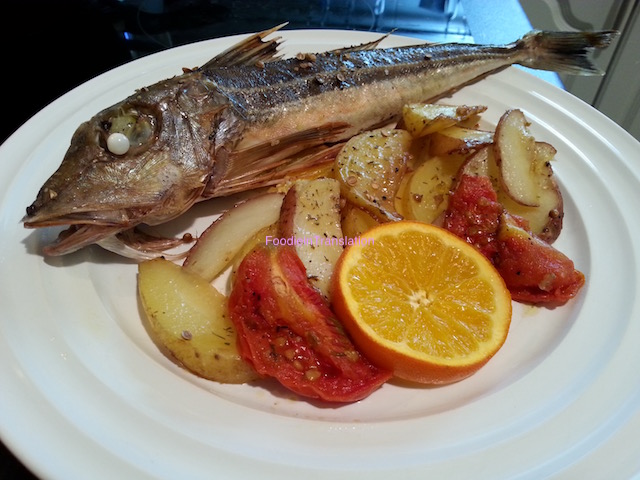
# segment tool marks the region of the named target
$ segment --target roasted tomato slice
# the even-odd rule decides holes
[[[463,174],[456,188],[450,197],[450,201],[447,211],[445,212],[444,227],[448,230],[477,248],[491,261],[497,252],[496,240],[499,223],[499,218],[503,210],[502,205],[498,202],[496,193],[489,178],[482,176],[474,176]]]
[[[527,221],[522,218],[509,214],[498,201],[496,193],[488,177],[463,174],[456,188],[450,198],[450,203],[445,215],[444,227],[477,248],[494,264],[504,280],[514,300],[527,303],[551,305],[564,303],[575,296],[585,283],[585,276],[574,267],[574,263],[564,254],[529,232]]]
[[[281,384],[300,395],[332,402],[352,402],[362,399],[378,388],[391,377],[391,373],[376,367],[357,351],[321,295],[308,282],[305,268],[293,248],[281,246],[275,247],[260,246],[247,255],[238,267],[229,301],[230,316],[237,330],[240,351],[244,358],[253,364],[260,375],[275,377]]]
[[[497,239],[498,251],[495,260],[495,266],[503,278],[511,293],[514,300],[524,302],[538,304],[562,304],[575,296],[585,283],[585,278],[582,272],[575,269],[574,264],[567,256],[523,228],[507,212],[501,216]]]

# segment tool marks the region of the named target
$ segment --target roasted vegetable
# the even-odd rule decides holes
[[[310,180],[300,180],[295,182],[286,194],[282,205],[279,222],[279,241],[291,242],[306,269],[309,282],[320,291],[325,298],[329,298],[329,285],[335,264],[343,250],[344,242],[341,225],[340,202],[340,186],[337,180],[325,178]]]
[[[429,154],[433,156],[456,154],[466,154],[483,146],[493,143],[494,132],[461,127],[457,125],[452,126],[435,132],[430,136]]]
[[[446,209],[449,203],[449,193],[463,163],[466,158],[461,155],[449,155],[428,158],[422,162],[410,176],[403,193],[403,212],[407,218],[429,223],[435,222]]]
[[[502,188],[505,193],[515,201],[526,206],[539,206],[539,183],[534,169],[535,157],[535,139],[528,130],[528,122],[521,110],[508,110],[501,118],[496,128],[494,149],[496,162],[498,166]]]
[[[498,199],[510,213],[526,219],[529,224],[529,230],[544,241],[551,243],[557,239],[562,229],[564,213],[562,193],[556,181],[551,162],[554,158],[556,151],[554,147],[547,143],[537,141],[534,146],[533,162],[529,179],[532,183],[532,187],[536,192],[537,206],[527,206],[515,201],[500,187],[498,191]]]
[[[262,229],[278,221],[284,196],[280,193],[268,193],[248,199],[228,210],[205,230],[190,250],[184,262],[185,269],[200,276],[210,282],[219,275],[229,265],[236,254],[241,250],[244,243]]]
[[[351,204],[348,202],[342,210],[342,217],[341,222],[343,234],[348,238],[356,239],[368,230],[379,224],[379,220],[375,218],[367,211]]]
[[[497,237],[497,254],[495,260],[495,265],[508,287],[514,300],[528,303],[549,305],[566,303],[569,299],[573,298],[585,283],[584,274],[576,269],[573,262],[564,254],[525,230],[512,216],[505,213],[500,217],[500,224]]]
[[[415,137],[422,137],[441,130],[450,127],[486,110],[487,106],[457,106],[437,104],[411,104],[403,106],[403,126]]]
[[[139,264],[138,283],[139,296],[155,340],[171,354],[185,368],[202,377],[224,383],[243,383],[259,378],[254,369],[240,357],[236,343],[236,333],[227,312],[227,298],[202,278],[165,259],[157,258]]]
[[[362,399],[378,388],[391,377],[391,373],[376,367],[358,352],[331,311],[326,301],[307,281],[305,268],[293,248],[287,246],[269,247],[263,246],[253,250],[240,264],[229,302],[230,315],[238,331],[240,350],[243,356],[263,375],[273,377],[286,387],[303,396],[334,402],[350,402]]]
[[[363,208],[382,221],[397,220],[401,218],[395,208],[395,197],[402,178],[406,170],[408,158],[411,156],[412,138],[408,131],[396,129],[392,130],[383,129],[358,135],[347,142],[336,158],[337,175],[340,182],[342,195],[353,204]]]

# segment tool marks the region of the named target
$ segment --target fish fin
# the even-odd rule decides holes
[[[137,228],[133,228],[101,239],[95,242],[100,246],[106,250],[110,251],[124,257],[140,261],[161,257],[174,261],[185,257],[188,252],[188,248],[184,252],[170,253],[167,251],[186,244],[194,240],[190,237],[174,238],[168,238],[160,237],[143,232]]]
[[[525,59],[518,62],[520,65],[536,69],[547,70],[580,75],[602,75],[603,73],[587,56],[592,50],[606,48],[620,32],[613,30],[585,32],[566,32],[534,31],[529,33],[515,43],[514,47],[528,53]]]
[[[293,158],[299,159],[324,148],[328,145],[343,140],[344,132],[351,125],[344,123],[329,123],[295,133],[282,138],[263,142],[247,148],[236,150],[227,150],[223,148],[216,153],[216,164],[209,183],[202,195],[205,199],[214,196],[219,196],[219,190],[233,182],[266,175],[270,176],[276,171],[282,171],[286,162],[291,162]],[[295,163],[311,163],[312,159]]]
[[[329,53],[334,53],[338,54],[345,53],[360,51],[373,50],[377,48],[381,42],[387,38],[397,30],[395,29],[390,32],[386,34],[375,40],[365,43],[358,45],[347,47],[340,48],[333,50],[329,51]]]
[[[586,32],[565,32],[533,31],[505,48],[521,50],[523,58],[513,62],[526,67],[541,70],[545,70],[576,75],[602,75],[603,73],[587,56],[592,50],[606,48],[620,32],[613,30]],[[449,96],[465,87],[497,73],[509,67],[509,65],[503,65],[495,69],[488,71],[472,79],[429,99],[428,102],[434,102]]]
[[[346,141],[327,146],[323,145],[300,152],[296,155],[270,163],[260,170],[248,171],[237,177],[231,177],[218,182],[206,198],[225,196],[254,189],[277,185],[291,178],[303,178],[305,174],[311,174],[324,165],[334,162],[337,155]]]
[[[267,159],[286,158],[301,151],[323,144],[336,142],[350,125],[342,122],[332,122],[295,133],[281,138],[263,142],[247,148],[233,151],[230,159],[232,163],[227,171],[228,175],[239,175],[255,166],[259,167],[259,163],[268,163]]]
[[[43,248],[43,253],[48,256],[60,256],[72,253],[86,246],[96,243],[102,239],[115,234],[121,231],[123,227],[114,226],[83,224],[78,225],[72,225],[68,228],[60,232],[57,238],[52,244],[48,245]]]
[[[276,56],[279,47],[281,43],[282,37],[278,37],[265,41],[264,38],[286,26],[286,22],[270,29],[249,36],[216,56],[203,65],[199,70],[206,70],[211,68],[226,67],[237,65],[253,65],[259,62],[264,62],[276,60],[281,56]]]

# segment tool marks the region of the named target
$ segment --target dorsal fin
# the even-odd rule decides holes
[[[214,67],[226,67],[236,65],[252,65],[261,62],[265,62],[277,59],[276,54],[281,41],[282,37],[276,37],[267,41],[263,40],[265,37],[287,25],[286,22],[270,29],[257,33],[246,38],[221,53],[210,60],[199,69],[204,70]]]
[[[360,51],[373,50],[379,47],[380,43],[394,33],[396,30],[395,28],[388,33],[375,40],[365,43],[358,45],[347,47],[340,48],[329,51],[332,53],[344,53]],[[437,42],[422,41],[419,45],[433,45],[437,44]]]
[[[332,53],[345,53],[359,51],[372,50],[378,48],[379,43],[391,35],[395,30],[395,29],[390,32],[386,34],[375,40],[365,43],[358,45],[331,50]]]

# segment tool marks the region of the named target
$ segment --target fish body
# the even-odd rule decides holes
[[[386,49],[374,48],[377,42],[340,50],[281,59],[276,56],[279,39],[265,40],[277,28],[251,36],[200,67],[142,89],[123,101],[98,113],[78,128],[58,170],[44,183],[23,222],[27,228],[68,225],[54,244],[45,247],[45,254],[62,255],[126,232],[140,224],[157,225],[177,217],[201,200],[270,185],[331,158],[343,142],[360,132],[398,120],[404,104],[433,101],[514,64],[540,69],[586,74],[601,74],[585,56],[591,49],[607,47],[617,32],[532,32],[516,42],[501,46],[457,44],[432,44]],[[126,147],[122,151],[115,141],[123,141]]]

